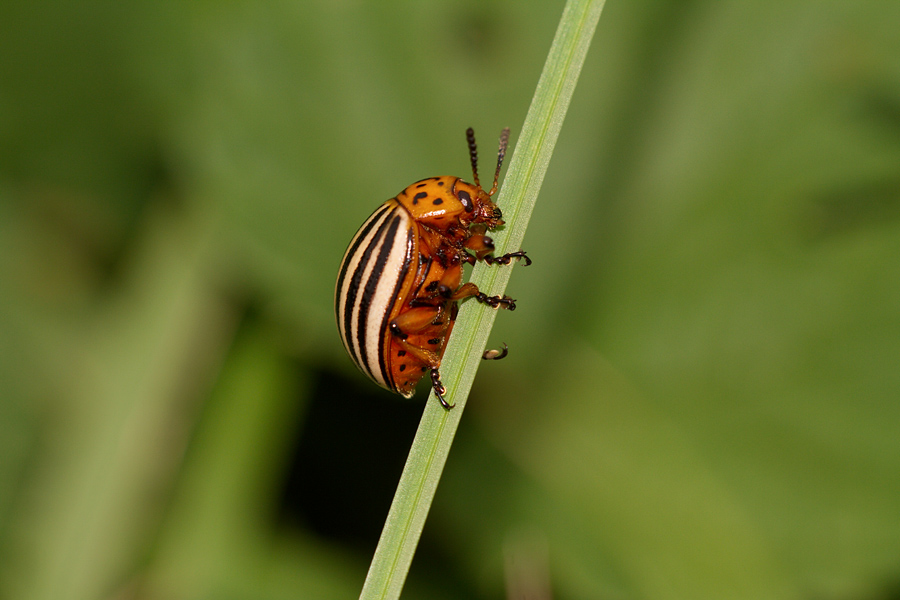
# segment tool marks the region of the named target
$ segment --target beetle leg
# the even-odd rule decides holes
[[[506,357],[508,354],[508,347],[504,342],[502,350],[493,349],[485,350],[482,357],[485,360],[499,360]]]
[[[476,226],[472,226],[472,234],[464,243],[465,247],[475,252],[475,256],[468,255],[467,262],[473,264],[480,259],[490,265],[495,264],[507,265],[511,263],[512,259],[524,259],[526,267],[533,263],[524,250],[510,253],[497,257],[491,256],[495,249],[495,246],[492,238],[484,234],[485,228]]]
[[[469,238],[465,240],[464,247],[475,252],[475,260],[483,260],[485,256],[491,254],[494,250],[494,243],[491,237],[485,235],[486,227],[479,225],[472,226]]]
[[[433,391],[443,407],[447,410],[454,408],[455,404],[449,404],[445,399],[446,389],[441,382],[439,370],[440,358],[437,353],[423,349],[408,343],[406,340],[401,338],[399,343],[405,351],[431,367],[430,370]],[[392,323],[392,333],[394,330]]]
[[[444,394],[446,394],[446,389],[440,381],[440,376],[439,369],[435,367],[431,369],[432,388],[436,396],[445,410],[451,410],[456,404],[449,404],[444,398]]]
[[[398,344],[408,353],[432,369],[439,367],[440,362],[440,355],[434,351],[422,348],[407,341],[409,335],[418,333],[433,323],[440,316],[443,311],[442,307],[422,307],[409,310],[399,315],[389,323],[389,329]]]
[[[419,307],[410,309],[400,314],[391,321],[389,325],[392,334],[400,339],[405,340],[409,334],[417,333],[432,324],[442,311],[442,307],[426,306]]]
[[[514,259],[523,259],[526,261],[524,266],[529,266],[532,264],[532,260],[527,255],[525,251],[518,251],[516,252],[508,253],[498,257],[488,256],[481,257],[483,261],[490,265],[495,264],[508,265]]]
[[[408,342],[407,339],[410,334],[418,333],[439,319],[444,311],[443,306],[431,307],[424,306],[411,309],[399,315],[389,323],[389,328],[396,341],[404,351],[429,367],[431,371],[432,387],[438,399],[443,407],[448,410],[454,407],[445,400],[446,388],[441,384],[439,370],[441,359],[439,354]]]
[[[461,286],[456,292],[445,297],[451,300],[460,300],[471,297],[481,303],[486,304],[493,308],[503,308],[514,311],[516,307],[515,300],[508,296],[489,296],[480,291],[475,284],[470,282]]]
[[[411,344],[402,338],[397,341],[403,349],[409,354],[428,366],[429,368],[436,369],[440,363],[440,358],[438,354],[434,352]]]
[[[488,296],[485,294],[480,292],[473,297],[479,302],[486,304],[493,308],[504,308],[511,311],[515,310],[516,308],[515,300],[508,296]]]
[[[408,353],[427,365],[431,368],[431,388],[445,410],[449,410],[455,406],[444,399],[447,390],[441,382],[441,373],[438,369],[441,363],[441,358],[436,352],[415,346],[406,341],[410,333],[415,333],[415,330],[407,329],[403,326],[416,327],[420,325],[419,330],[424,329],[439,315],[440,309],[415,308],[404,313],[393,320],[389,326],[392,334],[398,338],[397,343]],[[407,316],[415,312],[411,318]]]

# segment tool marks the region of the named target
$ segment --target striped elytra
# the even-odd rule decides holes
[[[365,222],[351,242],[342,262],[336,286],[335,305],[339,331],[348,353],[363,372],[381,386],[399,392],[390,371],[390,360],[384,352],[390,334],[388,324],[401,307],[395,300],[408,285],[406,280],[415,273],[411,267],[418,245],[411,216],[397,201],[391,200],[384,204]]]
[[[514,259],[530,260],[522,250],[494,258],[492,239],[485,234],[503,224],[501,210],[492,202],[508,140],[508,128],[502,132],[493,186],[488,193],[483,190],[478,180],[476,144],[471,127],[467,134],[475,184],[467,183],[456,177],[436,177],[416,182],[378,208],[363,224],[351,241],[341,263],[335,290],[335,310],[338,329],[347,352],[360,370],[378,385],[410,398],[419,380],[428,373],[437,398],[446,409],[453,408],[444,398],[446,391],[440,380],[439,365],[456,317],[459,301],[471,297],[494,308],[515,309],[515,301],[507,296],[487,296],[471,283],[461,284],[463,265],[482,261],[492,264],[508,265]],[[502,358],[506,352],[487,351],[484,358]]]

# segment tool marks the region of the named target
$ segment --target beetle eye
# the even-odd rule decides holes
[[[466,190],[462,190],[457,193],[459,199],[463,206],[466,212],[471,212],[475,209],[470,195]]]

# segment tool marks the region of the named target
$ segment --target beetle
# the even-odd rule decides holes
[[[365,221],[351,241],[340,265],[335,290],[335,311],[338,329],[345,349],[360,370],[381,387],[410,398],[419,380],[429,373],[434,392],[445,410],[454,407],[445,400],[446,389],[441,382],[439,368],[446,344],[455,322],[460,301],[470,297],[493,308],[516,309],[515,300],[507,296],[488,296],[471,282],[462,284],[463,266],[481,261],[488,264],[509,265],[512,260],[524,259],[526,267],[532,261],[523,250],[495,257],[493,240],[486,234],[504,224],[501,210],[493,201],[509,138],[508,127],[501,132],[496,170],[491,191],[485,192],[479,181],[477,166],[477,148],[473,128],[468,128],[466,134],[474,180],[474,185],[454,176],[434,177],[418,181],[384,203]],[[486,360],[506,357],[505,345],[503,350],[487,350],[483,356]]]

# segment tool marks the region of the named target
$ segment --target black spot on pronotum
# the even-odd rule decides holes
[[[402,372],[406,370],[407,365],[405,364],[401,364],[399,368],[399,371]]]
[[[438,181],[437,184],[438,186],[442,186],[444,185],[444,181]]]
[[[419,188],[421,188],[427,185],[427,183],[421,183],[416,186],[417,190]]]
[[[418,200],[426,198],[428,194],[426,194],[428,193],[423,191],[416,194],[414,197],[415,200]]]
[[[443,200],[440,198],[438,198],[433,201],[433,205],[439,205],[443,203]]]
[[[402,357],[406,355],[407,352],[404,350],[400,350],[397,354],[398,357]]]
[[[471,212],[475,209],[470,195],[466,190],[462,190],[457,193],[459,199],[463,206],[466,212]]]

